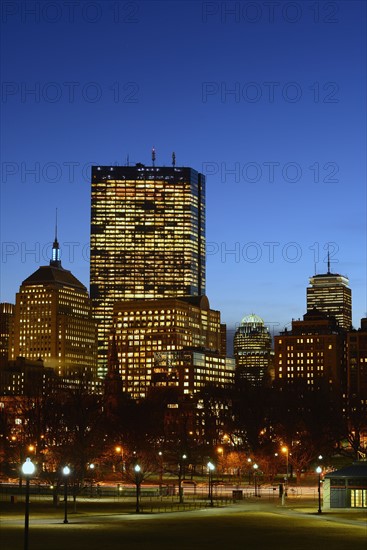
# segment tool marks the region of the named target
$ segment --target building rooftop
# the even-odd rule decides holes
[[[87,292],[87,288],[69,271],[64,269],[61,267],[56,267],[49,265],[51,266],[42,266],[38,268],[35,272],[22,282],[22,286],[27,286],[41,284],[53,283],[57,285],[64,286],[68,286],[80,290]]]
[[[264,323],[263,319],[261,318],[257,315],[253,313],[252,314],[246,315],[241,321],[241,325],[249,324],[254,325],[259,325],[257,324],[263,325]]]
[[[336,478],[334,477],[343,478],[351,478],[349,477],[358,478],[367,478],[367,460],[356,462],[352,464],[344,467],[340,469],[329,473],[325,475],[325,478]]]

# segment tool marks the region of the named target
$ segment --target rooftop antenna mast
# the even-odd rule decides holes
[[[58,210],[56,207],[55,222],[55,242],[57,242],[57,232],[58,216]]]
[[[172,165],[174,169],[176,165],[176,156],[174,151],[172,154]]]
[[[126,166],[129,166],[129,154],[127,154],[126,162]]]
[[[156,153],[154,145],[152,148],[152,163],[153,167],[155,167]]]
[[[328,246],[327,254],[328,262],[328,269],[327,273],[330,274],[330,259],[329,244]]]

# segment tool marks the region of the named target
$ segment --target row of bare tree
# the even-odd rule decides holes
[[[133,480],[132,466],[140,461],[144,471],[150,472],[161,479],[163,474],[177,475],[180,481],[185,476],[204,475],[208,459],[215,460],[217,475],[234,475],[245,480],[251,471],[250,459],[257,462],[263,475],[270,480],[285,469],[284,456],[279,455],[280,445],[287,445],[289,466],[297,477],[320,455],[328,457],[336,453],[350,453],[354,459],[362,452],[361,437],[367,430],[366,416],[356,402],[347,405],[325,385],[312,391],[301,382],[288,388],[254,387],[240,379],[234,388],[220,388],[208,386],[200,395],[185,400],[180,399],[175,388],[155,388],[145,400],[138,403],[122,394],[113,408],[107,407],[103,396],[88,393],[82,383],[74,390],[65,389],[51,395],[26,397],[7,397],[0,413],[0,435],[1,475],[15,477],[19,471],[19,466],[26,456],[32,456],[38,465],[39,476],[54,483],[63,465],[70,465],[78,485],[82,486],[89,478]]]

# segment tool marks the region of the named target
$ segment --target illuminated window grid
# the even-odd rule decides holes
[[[306,380],[308,385],[314,385],[314,377],[322,377],[327,379],[331,379],[336,383],[340,381],[341,365],[341,355],[338,355],[338,335],[319,335],[312,337],[302,337],[289,335],[275,338],[275,379],[292,380],[296,378],[302,378]],[[315,346],[319,348],[315,352]],[[298,351],[294,353],[296,347]]]
[[[92,375],[96,376],[96,357],[95,324],[91,316],[91,304],[87,293],[75,288],[63,288],[58,285],[53,286],[47,285],[22,285],[17,297],[15,320],[15,342],[11,357],[23,356],[32,360],[43,359],[46,367],[50,366],[54,368],[62,375],[74,373],[80,373],[80,368]]]
[[[91,292],[98,286],[98,297],[94,299],[94,314],[99,323],[99,345],[102,363],[106,352],[106,334],[110,327],[113,304],[117,301],[128,299],[203,294],[205,287],[205,246],[204,179],[191,169],[176,169],[174,175],[171,169],[139,169],[122,167],[93,169],[92,196],[91,267]],[[122,177],[116,179],[115,172]]]
[[[352,302],[351,291],[348,278],[338,274],[331,274],[319,275],[310,278],[311,287],[307,287],[307,312],[315,308],[335,317],[342,328],[349,330],[352,323]]]
[[[157,365],[157,354],[165,354],[181,350],[186,347],[199,347],[216,350],[220,348],[221,334],[220,315],[218,311],[204,309],[183,300],[172,300],[122,302],[115,305],[114,327],[118,344],[121,372],[125,391],[129,392],[136,399],[146,396],[153,374],[164,370],[161,364]],[[192,378],[188,379],[180,375],[178,384],[184,388],[184,393],[191,392],[194,385]],[[209,330],[206,323],[209,317],[211,321]]]

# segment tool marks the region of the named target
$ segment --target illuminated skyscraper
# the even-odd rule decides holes
[[[197,296],[205,294],[205,177],[191,168],[176,168],[174,158],[172,167],[147,167],[143,165],[116,167],[92,167],[91,251],[90,287],[94,316],[98,323],[98,345],[99,375],[105,375],[107,364],[108,336],[111,330],[113,307],[116,302],[139,299],[154,299],[187,296]]]
[[[0,303],[0,365],[5,364],[8,359],[9,353],[9,342],[11,337],[12,329],[12,323],[14,315],[14,305],[9,303]]]
[[[254,314],[250,314],[243,318],[234,336],[234,354],[236,362],[236,366],[237,376],[248,380],[251,384],[258,385],[262,383],[266,374],[270,374],[273,363],[272,339],[268,328],[264,325],[264,321],[258,316]]]
[[[311,287],[307,287],[307,312],[311,311],[315,308],[323,312],[328,315],[335,317],[340,327],[345,330],[350,330],[352,323],[352,305],[351,290],[349,287],[349,279],[343,275],[330,273],[330,262],[328,262],[328,273],[316,275],[310,278]]]
[[[92,318],[91,303],[86,287],[67,270],[62,268],[59,253],[59,245],[55,238],[52,259],[49,266],[42,266],[22,283],[16,297],[14,321],[14,341],[11,353],[12,360],[20,356],[32,360],[37,360],[41,358],[44,362],[45,367],[53,367],[57,373],[63,376],[78,376],[82,374],[91,377],[96,377],[96,335],[95,322]]]

